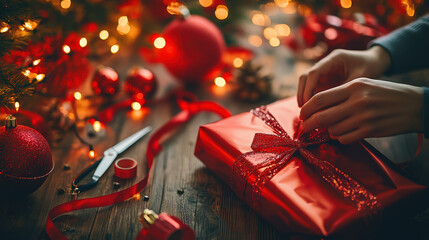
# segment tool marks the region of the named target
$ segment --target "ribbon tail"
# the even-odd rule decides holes
[[[343,172],[330,163],[326,161],[321,160],[317,158],[308,150],[304,148],[299,149],[301,155],[320,173],[324,180],[330,184],[334,188],[346,199],[353,203],[356,207],[358,211],[363,211],[369,213],[373,213],[382,206],[381,205],[373,194],[363,186],[347,174]]]
[[[256,170],[260,168],[268,165],[275,160],[277,156],[270,153],[261,153],[251,151],[253,152],[248,152],[241,155],[236,160],[233,164],[232,172],[231,177],[232,177],[231,182],[231,187],[236,194],[240,197],[244,199],[245,195],[245,191],[248,179]]]
[[[272,164],[265,169],[259,174],[255,180],[252,185],[252,193],[251,200],[253,208],[258,212],[260,208],[262,190],[267,182],[271,179],[281,170],[282,170],[289,161],[294,153],[296,152],[296,149],[291,149],[291,150],[276,156],[275,156],[271,162]]]

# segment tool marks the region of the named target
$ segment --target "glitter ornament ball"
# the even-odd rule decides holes
[[[220,63],[225,47],[225,42],[222,34],[218,28],[210,21],[200,16],[193,15],[180,19],[176,19],[167,26],[161,36],[165,41],[165,46],[154,50],[159,59],[171,73],[185,83],[205,81],[207,75]]]
[[[51,150],[47,141],[40,133],[31,128],[20,125],[16,125],[16,121],[14,117],[10,115],[6,118],[6,126],[0,127],[0,184],[3,188],[1,195],[9,197],[22,196],[28,195],[36,190],[43,184],[47,177],[52,172],[54,165]]]
[[[97,70],[94,74],[93,79],[91,83],[92,87],[93,90],[96,95],[114,95],[119,89],[120,84],[119,77],[116,71],[109,67],[102,67]]]
[[[142,103],[151,98],[155,94],[157,87],[157,80],[154,74],[150,70],[143,68],[133,68],[130,72],[125,82],[125,90],[130,97],[135,101]]]

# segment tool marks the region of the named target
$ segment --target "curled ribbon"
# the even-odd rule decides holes
[[[67,238],[54,224],[53,219],[63,214],[82,209],[109,206],[126,200],[142,190],[147,184],[150,176],[149,174],[156,155],[162,150],[162,143],[166,141],[171,134],[170,133],[175,131],[191,119],[192,117],[201,112],[211,112],[216,114],[223,118],[231,116],[231,114],[228,110],[214,102],[210,101],[198,101],[193,94],[186,92],[177,92],[177,102],[182,111],[176,115],[170,120],[159,128],[150,138],[148,142],[148,146],[146,152],[146,157],[149,171],[146,176],[135,184],[121,191],[106,195],[91,198],[75,200],[61,204],[53,208],[49,211],[45,228],[46,232],[51,239],[58,239],[67,240]]]
[[[265,184],[287,165],[292,156],[297,155],[301,156],[307,163],[321,175],[323,179],[327,182],[345,198],[355,206],[358,211],[362,211],[373,213],[381,206],[376,197],[363,186],[350,176],[339,169],[329,162],[319,158],[312,153],[308,148],[309,146],[322,144],[328,142],[330,139],[326,129],[315,130],[307,133],[302,133],[299,128],[296,135],[293,140],[264,105],[251,111],[253,115],[259,118],[274,131],[275,134],[256,133],[253,140],[251,147],[253,151],[245,153],[239,156],[233,164],[232,175],[232,189],[241,197],[245,199],[246,186],[249,179],[252,175],[256,174],[255,179],[251,184],[251,204],[255,210],[259,211],[262,190]],[[264,168],[264,169],[257,174],[257,170]]]

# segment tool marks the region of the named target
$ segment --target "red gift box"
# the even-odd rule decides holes
[[[195,155],[223,180],[231,186],[240,198],[246,201],[256,212],[276,226],[280,231],[328,236],[357,223],[366,222],[383,209],[422,193],[425,187],[414,182],[399,174],[386,158],[364,141],[348,145],[342,145],[336,141],[319,141],[310,136],[304,141],[293,139],[282,135],[283,128],[290,136],[300,136],[297,126],[299,110],[296,101],[296,96],[267,105],[267,109],[272,115],[264,115],[265,121],[249,112],[240,114],[212,123],[200,127],[195,151]],[[276,118],[281,127],[273,126]],[[270,157],[272,162],[265,164]],[[323,136],[318,139],[327,140]]]

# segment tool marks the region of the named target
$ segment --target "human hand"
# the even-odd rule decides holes
[[[359,78],[342,85],[317,93],[307,102],[303,106],[301,110],[300,117],[303,121],[303,131],[308,131],[322,127],[326,127],[331,137],[338,140],[345,145],[368,137],[379,137],[390,136],[410,132],[423,132],[423,93],[422,88],[403,84],[365,78]]]
[[[297,95],[298,105],[301,107],[317,92],[333,87],[360,77],[377,78],[381,76],[386,71],[390,65],[390,58],[387,52],[380,46],[376,46],[364,51],[340,50],[336,50],[332,52],[327,56],[318,62],[304,74],[300,76]]]

